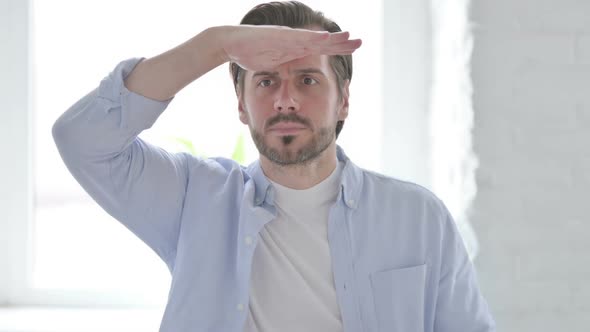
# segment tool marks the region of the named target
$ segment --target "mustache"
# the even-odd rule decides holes
[[[271,118],[267,123],[266,128],[268,128],[278,123],[283,122],[292,122],[299,123],[307,127],[310,127],[310,122],[306,119],[302,118],[295,113],[290,113],[286,114],[280,113],[274,117]]]

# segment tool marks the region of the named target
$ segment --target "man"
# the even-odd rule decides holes
[[[441,201],[424,188],[364,170],[354,165],[334,142],[348,114],[349,85],[352,74],[352,53],[362,44],[322,15],[299,2],[275,2],[256,6],[238,25],[208,28],[185,43],[154,58],[125,60],[93,91],[70,108],[53,126],[54,138],[67,167],[89,194],[107,211],[137,235],[165,261],[172,274],[172,284],[160,331],[448,331],[494,331],[494,323],[477,286],[475,273],[450,214]],[[140,140],[137,135],[152,125],[178,91],[212,69],[229,61],[239,105],[239,120],[249,127],[261,158],[246,168],[226,158],[199,159],[187,154],[172,154]]]

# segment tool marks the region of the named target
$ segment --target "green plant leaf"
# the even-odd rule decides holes
[[[195,156],[199,156],[205,158],[207,157],[202,153],[199,153],[194,146],[194,144],[188,139],[180,137],[174,137],[173,140],[180,144],[187,152]]]
[[[245,163],[245,147],[244,136],[242,132],[238,137],[232,156],[232,159],[241,164]]]

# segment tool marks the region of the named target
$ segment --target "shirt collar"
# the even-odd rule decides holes
[[[354,209],[358,206],[361,190],[362,190],[363,182],[362,170],[347,157],[343,149],[339,146],[337,146],[337,159],[344,162],[344,167],[342,173],[342,182],[341,186],[342,190],[342,200],[349,208]]]
[[[354,209],[358,206],[359,198],[363,183],[362,170],[349,160],[341,146],[337,145],[337,160],[344,163],[340,188],[341,192],[340,198],[348,208]],[[247,169],[254,182],[255,186],[254,205],[259,206],[266,202],[267,204],[274,205],[274,191],[269,180],[264,174],[259,162],[261,161],[257,160],[249,165]]]
[[[266,202],[274,206],[274,199],[270,199],[273,195],[269,193],[270,189],[272,188],[268,179],[264,174],[262,169],[260,165],[260,160],[257,160],[248,166],[248,172],[252,178],[254,182],[255,186],[254,205],[258,206],[262,205],[263,202],[268,201]]]

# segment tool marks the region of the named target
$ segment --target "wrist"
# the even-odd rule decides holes
[[[212,56],[216,59],[218,63],[222,64],[230,61],[231,60],[226,50],[226,46],[229,40],[230,35],[233,28],[232,26],[214,26],[216,27],[211,27],[203,31],[204,38],[210,42],[206,43],[213,46],[211,49],[213,53]]]

